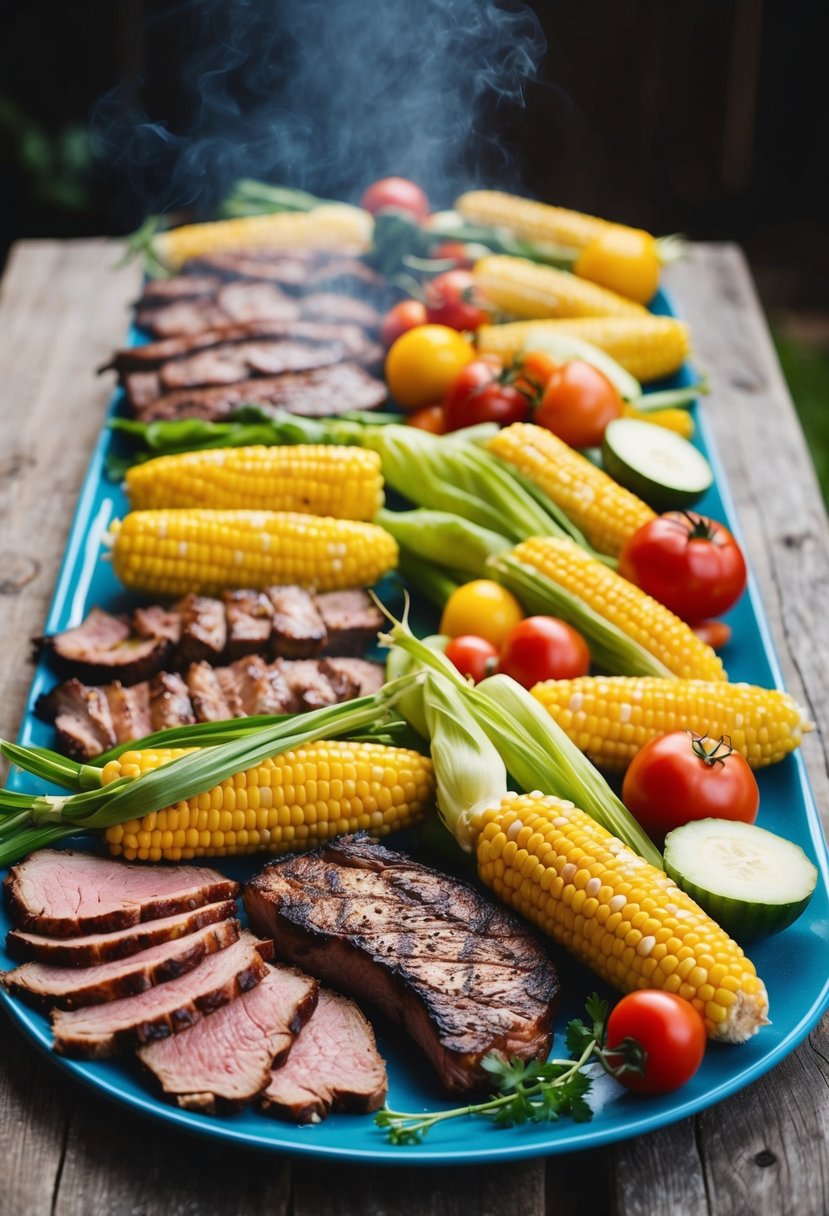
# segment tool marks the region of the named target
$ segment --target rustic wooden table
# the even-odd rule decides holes
[[[446,1169],[389,1169],[298,1161],[230,1148],[153,1124],[68,1080],[0,1016],[0,1213],[4,1216],[84,1216],[88,1213],[173,1216],[411,1214],[543,1215],[708,1216],[816,1216],[829,1210],[829,1018],[785,1062],[749,1089],[695,1118],[610,1149],[511,1165]],[[26,660],[30,637],[42,628],[85,467],[112,387],[93,373],[125,335],[128,304],[138,293],[138,268],[111,272],[119,251],[111,242],[26,242],[13,249],[0,294],[0,630],[7,658],[0,668],[0,734],[13,737],[23,714],[31,672]],[[806,740],[804,751],[819,806],[829,809],[829,647],[822,621],[829,589],[829,526],[803,438],[742,255],[731,245],[699,245],[690,259],[671,269],[669,286],[693,330],[696,355],[715,387],[705,406],[716,435],[788,687],[824,728]]]

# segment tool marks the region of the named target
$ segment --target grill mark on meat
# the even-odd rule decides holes
[[[216,275],[200,276],[195,274],[174,276],[167,279],[159,278],[147,280],[139,304],[144,307],[167,304],[172,300],[213,296],[221,285],[221,280]]]
[[[257,590],[241,589],[224,592],[223,597],[227,621],[227,653],[232,660],[248,654],[268,650],[273,627],[273,605],[266,594]]]
[[[186,677],[189,696],[199,722],[223,721],[233,716],[217,677],[216,670],[205,662],[191,665]]]
[[[189,697],[186,685],[179,674],[171,672],[161,672],[154,676],[149,683],[149,699],[150,715],[153,732],[163,730],[173,726],[195,723],[196,719]]]
[[[300,586],[271,586],[265,591],[272,607],[270,647],[272,654],[288,658],[299,658],[310,657],[320,653],[328,641],[327,630],[316,604],[310,593]]]
[[[340,656],[354,656],[362,654],[375,639],[383,624],[382,615],[365,590],[358,588],[341,591],[323,593],[316,595],[316,607],[328,634],[327,651]]]
[[[218,347],[163,364],[158,373],[156,397],[168,391],[186,388],[226,384],[259,376],[272,376],[288,372],[303,371],[343,361],[347,355],[346,347],[338,342],[314,343],[292,338],[279,340],[239,343],[232,346]]]
[[[181,621],[181,633],[177,659],[183,663],[197,662],[211,659],[215,662],[224,651],[227,639],[227,628],[224,602],[220,600],[190,593],[177,606]]]

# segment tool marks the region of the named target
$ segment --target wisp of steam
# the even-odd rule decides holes
[[[421,183],[435,205],[447,205],[460,190],[481,182],[484,172],[503,188],[517,188],[519,175],[503,139],[503,125],[523,103],[525,86],[533,79],[546,42],[533,10],[519,2],[488,0],[192,0],[168,14],[187,27],[181,45],[180,78],[188,121],[151,121],[140,103],[140,83],[134,82],[103,97],[90,117],[97,156],[127,192],[150,213],[185,207],[208,213],[237,177],[250,176],[299,187],[324,196],[356,200],[365,186],[376,178],[397,173]],[[164,35],[157,27],[148,37]]]

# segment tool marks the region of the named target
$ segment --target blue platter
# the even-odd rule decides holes
[[[711,1044],[698,1074],[677,1094],[647,1098],[631,1095],[606,1077],[596,1081],[594,1120],[496,1129],[487,1122],[465,1118],[435,1128],[420,1146],[391,1147],[370,1116],[334,1115],[321,1125],[297,1127],[268,1119],[251,1109],[232,1116],[214,1118],[179,1110],[158,1099],[132,1061],[80,1063],[52,1055],[48,1019],[0,991],[0,998],[17,1024],[65,1072],[105,1094],[156,1119],[199,1134],[282,1153],[393,1164],[454,1164],[535,1157],[597,1146],[647,1133],[717,1103],[767,1072],[802,1041],[829,1004],[826,952],[829,936],[829,863],[819,818],[802,760],[797,752],[782,763],[760,773],[760,825],[796,841],[818,865],[822,879],[804,916],[783,934],[754,945],[749,952],[768,988],[772,1023],[741,1047]],[[93,603],[114,611],[130,604],[101,555],[101,539],[111,519],[123,515],[127,506],[120,488],[107,481],[103,465],[113,438],[105,429],[96,447],[82,490],[46,627],[49,633],[78,624]],[[723,656],[732,680],[780,687],[781,676],[753,579],[748,593],[728,617],[734,636]],[[373,1017],[380,1048],[389,1065],[389,1106],[406,1111],[447,1108],[417,1053],[395,1029]],[[561,961],[564,996],[553,1054],[564,1055],[563,1028],[569,1018],[582,1015],[585,998],[594,990],[613,998],[588,971],[565,959]],[[716,484],[699,505],[699,511],[727,522],[739,535],[733,508],[703,411],[696,405],[697,445],[714,465]],[[54,684],[56,676],[42,661],[35,674],[19,741],[52,746],[52,729],[33,716],[35,699]],[[217,862],[228,874],[243,880],[261,867],[262,858]],[[30,778],[14,769],[8,785],[20,791],[38,789]],[[669,302],[660,295],[653,311],[671,313]],[[691,383],[687,367],[672,383]],[[5,910],[0,910],[0,932],[8,928]],[[120,394],[114,395],[111,412],[120,412]],[[0,968],[15,965],[0,951]]]

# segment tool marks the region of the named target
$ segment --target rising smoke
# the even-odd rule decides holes
[[[448,204],[458,191],[479,181],[484,169],[505,188],[518,186],[518,171],[503,140],[504,125],[522,104],[546,44],[536,15],[518,0],[265,0],[192,0],[171,10],[148,32],[147,47],[164,34],[163,23],[174,19],[179,30],[177,71],[184,113],[151,121],[141,101],[140,81],[102,97],[92,114],[91,129],[98,156],[126,192],[153,213],[189,206],[201,214],[213,207],[236,177],[252,176],[300,187],[325,196],[355,199],[368,182],[391,173],[420,181],[436,205]]]

